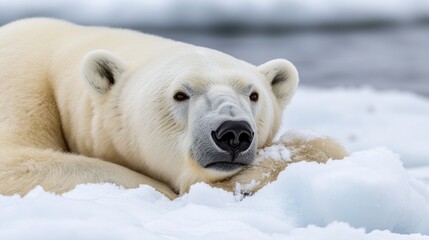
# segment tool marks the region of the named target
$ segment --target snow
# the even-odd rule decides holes
[[[258,151],[258,157],[255,161],[255,164],[265,159],[271,159],[279,161],[285,161],[289,162],[291,161],[290,156],[290,152],[285,146],[281,145],[272,145],[259,150]]]
[[[159,27],[189,27],[206,28],[229,25],[247,27],[291,27],[344,26],[350,26],[369,23],[399,23],[425,20],[429,15],[429,2],[425,0],[350,0],[346,1],[340,0],[250,0],[164,0],[150,1],[128,0],[125,5],[122,0],[64,0],[60,1],[52,0],[41,0],[37,1],[25,0],[0,0],[0,22],[5,22],[24,17],[33,16],[47,16],[67,19],[77,23],[96,24],[109,24],[113,26]]]
[[[429,150],[428,146],[429,140],[429,100],[414,94],[395,91],[377,91],[370,88],[350,89],[340,88],[321,91],[317,89],[300,87],[284,115],[281,133],[288,129],[311,129],[323,135],[330,136],[338,140],[350,151],[362,150],[376,146],[385,146],[400,154],[406,167],[415,167],[429,165]]]
[[[328,161],[325,165],[312,162],[291,163],[280,175],[278,179],[251,196],[246,197],[211,187],[203,183],[194,184],[189,193],[172,201],[147,186],[127,190],[111,184],[95,184],[79,185],[73,190],[60,196],[45,192],[39,186],[25,197],[13,196],[0,196],[0,239],[187,239],[394,239],[408,240],[429,239],[429,153],[423,145],[429,142],[429,100],[409,93],[395,92],[381,92],[366,88],[360,89],[320,89],[302,87],[284,114],[282,131],[300,128],[310,129],[314,131],[291,131],[286,137],[302,137],[311,139],[319,133],[337,138],[352,153],[343,160]],[[259,151],[279,160],[289,161],[289,151],[280,147],[271,147]]]
[[[254,197],[245,200],[263,202],[259,197],[274,199],[281,205],[280,209],[289,216],[295,215],[294,222],[301,226],[313,225],[324,226],[335,221],[348,222],[351,226],[364,228],[368,231],[379,229],[402,233],[409,233],[416,232],[429,234],[429,188],[411,177],[403,167],[398,155],[385,148],[376,148],[355,153],[340,161],[330,161],[324,164],[302,162],[290,165],[279,177],[278,181],[256,193]]]
[[[425,182],[425,183],[429,184],[429,166],[425,166],[427,167],[421,167],[408,169],[408,172],[420,180]]]

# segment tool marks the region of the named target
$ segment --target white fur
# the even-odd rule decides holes
[[[204,96],[214,99],[230,97],[239,118],[252,122],[257,132],[257,148],[269,145],[278,130],[282,111],[293,95],[298,82],[298,74],[292,64],[285,60],[274,60],[257,67],[217,51],[127,30],[96,27],[85,27],[50,19],[30,19],[16,22],[0,28],[0,140],[0,152],[4,157],[0,161],[0,193],[25,193],[38,184],[53,192],[61,192],[69,190],[79,183],[94,182],[112,182],[132,188],[142,183],[152,185],[170,197],[174,195],[165,185],[181,193],[186,192],[190,184],[198,181],[213,182],[235,174],[204,170],[190,155],[192,122],[196,122],[195,116]],[[182,103],[174,102],[173,94],[187,85],[191,86],[195,94],[192,100]],[[114,84],[101,74],[96,64],[100,61],[104,62],[114,79]],[[248,101],[248,85],[260,93],[258,104]],[[277,79],[276,84],[272,85],[273,79]]]
[[[104,50],[95,50],[90,52],[86,55],[82,61],[81,65],[81,69],[82,77],[93,89],[102,94],[107,92],[110,88],[112,84],[104,76],[103,77],[99,71],[100,64],[103,64],[105,68],[111,71],[112,75],[115,79],[120,79],[121,75],[125,70],[124,63],[119,59],[109,52]]]

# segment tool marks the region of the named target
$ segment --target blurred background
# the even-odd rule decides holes
[[[295,63],[301,75],[301,84],[320,87],[345,87],[368,86],[378,89],[395,89],[414,92],[429,97],[429,0],[157,0],[151,1],[125,0],[72,0],[68,1],[52,0],[25,1],[21,0],[8,1],[0,0],[0,25],[22,18],[42,16],[59,18],[87,25],[100,25],[129,28],[216,49],[255,64],[259,64],[274,58],[286,58]]]

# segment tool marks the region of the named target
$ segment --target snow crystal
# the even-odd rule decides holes
[[[253,180],[249,183],[245,184],[241,184],[237,182],[236,185],[235,189],[235,193],[250,192],[261,183],[258,181]],[[266,177],[268,177],[267,175]]]
[[[283,145],[277,144],[279,145],[274,145],[258,150],[258,158],[255,160],[255,164],[257,164],[261,161],[265,159],[271,159],[279,161],[287,161],[287,162],[291,161],[290,156],[290,151]]]

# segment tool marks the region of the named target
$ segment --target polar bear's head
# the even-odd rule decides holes
[[[167,183],[182,193],[188,189],[191,184],[200,181],[211,182],[220,180],[233,175],[254,161],[257,148],[270,144],[279,127],[283,110],[293,95],[298,83],[298,74],[295,68],[289,61],[280,59],[273,60],[256,67],[225,54],[213,50],[196,47],[182,47],[149,61],[143,61],[125,56],[117,56],[110,52],[99,50],[88,53],[82,62],[83,77],[93,91],[95,102],[98,102],[99,114],[105,116],[104,122],[110,122],[104,130],[109,132],[122,163],[128,167]]]

